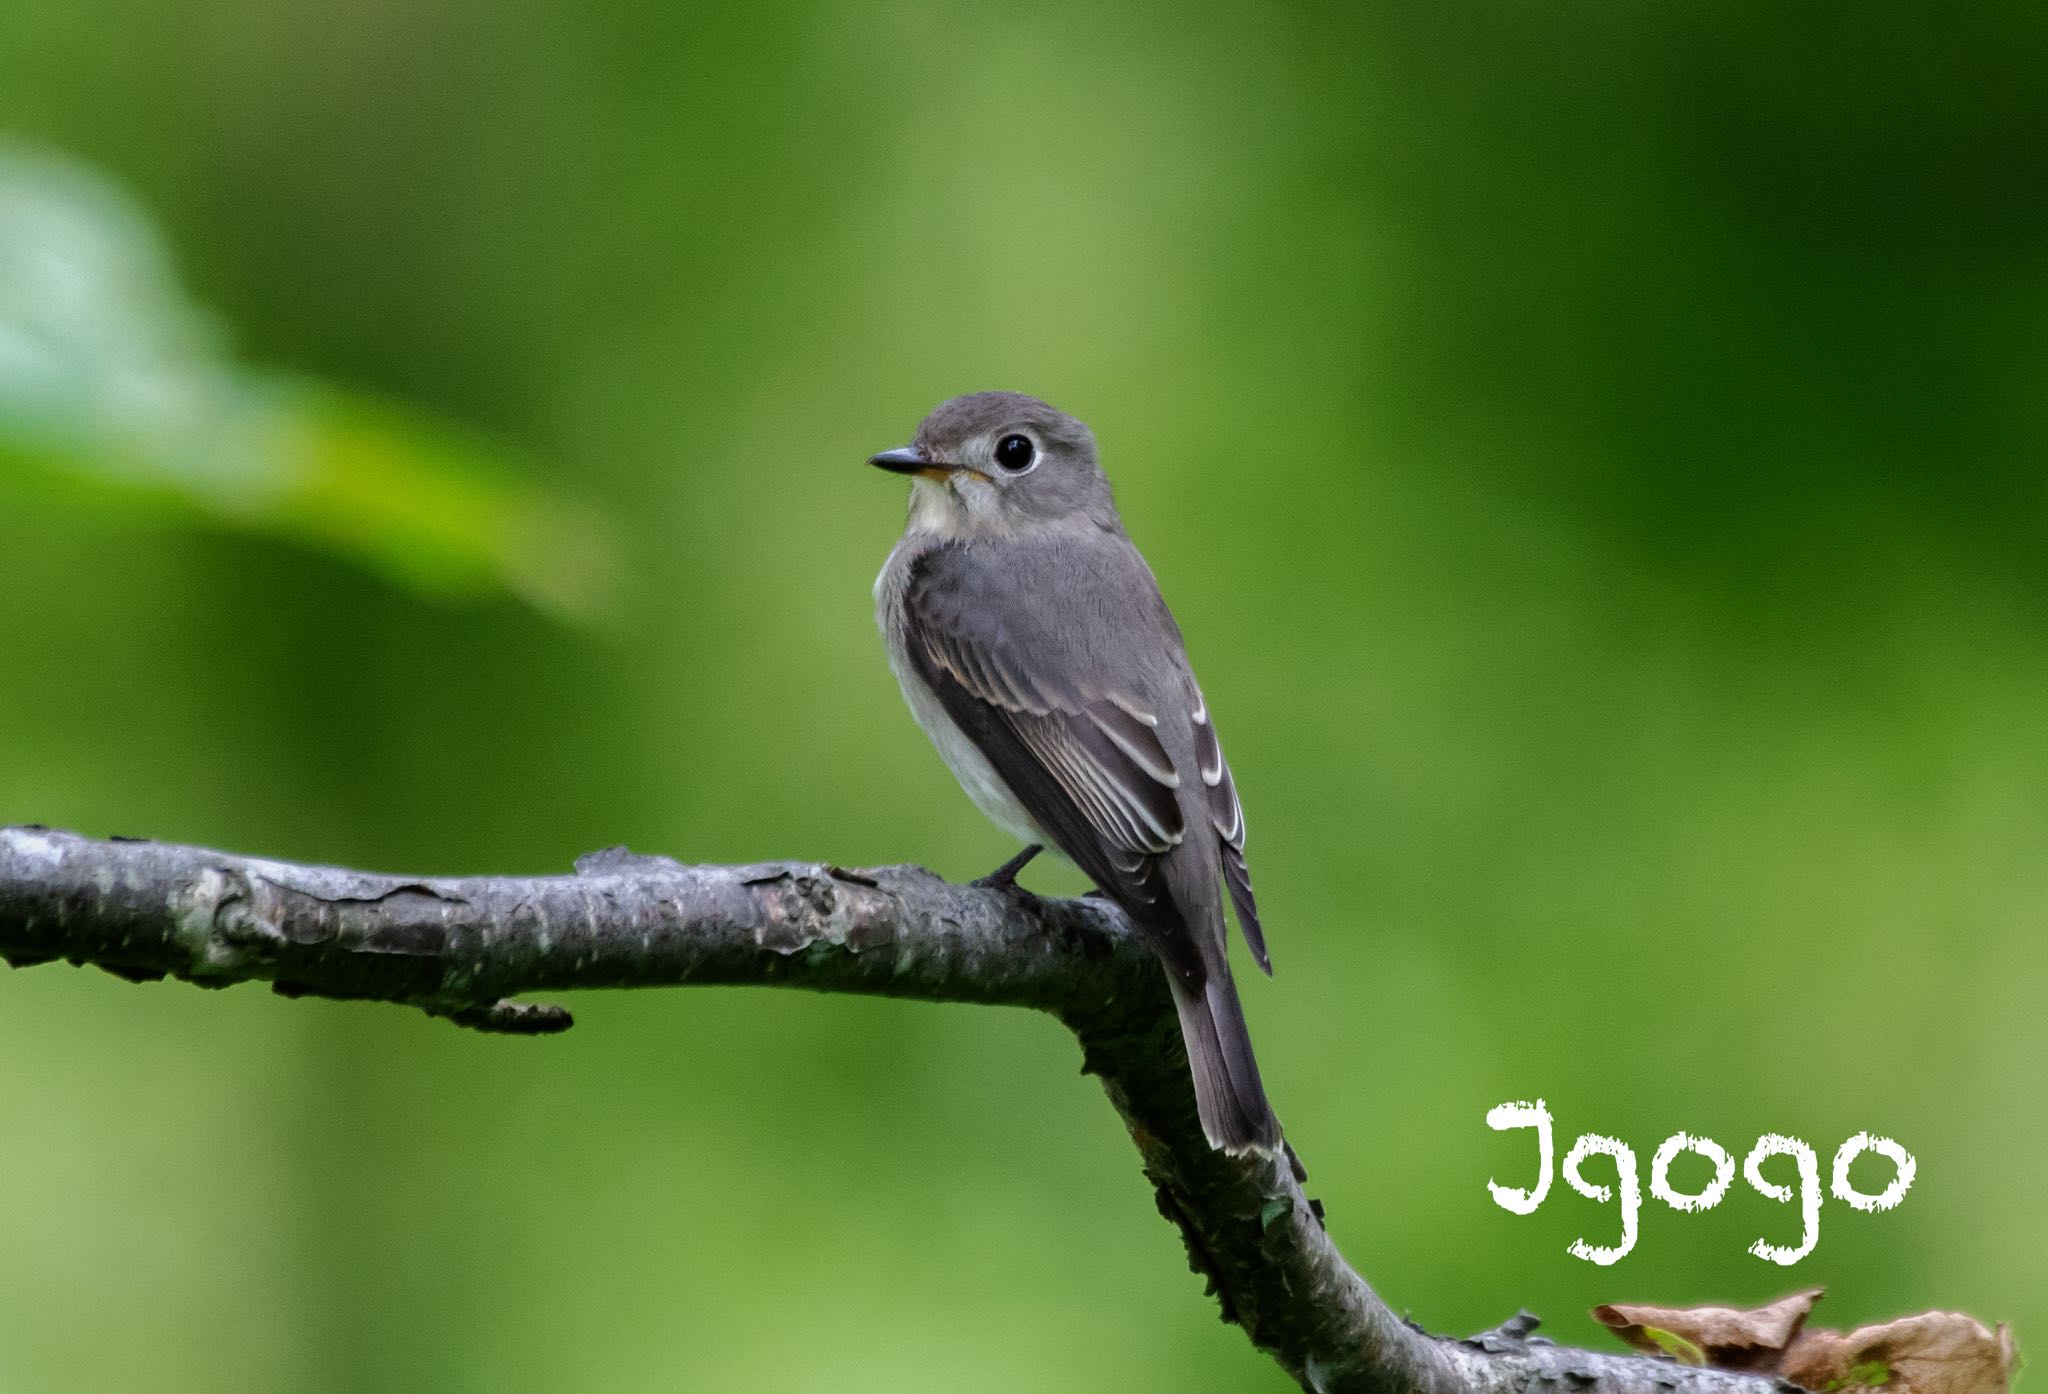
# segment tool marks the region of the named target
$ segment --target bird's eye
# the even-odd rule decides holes
[[[1022,434],[1013,433],[1005,436],[997,443],[994,453],[995,462],[1004,470],[1014,473],[1020,473],[1030,468],[1035,458],[1035,447],[1030,438]]]

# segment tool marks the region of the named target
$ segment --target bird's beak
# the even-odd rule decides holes
[[[918,446],[907,446],[885,451],[870,457],[869,463],[876,467],[899,473],[913,475],[933,480],[943,480],[948,477],[950,467],[929,460]]]
[[[981,471],[965,465],[930,459],[919,446],[906,446],[882,452],[870,457],[869,464],[880,468],[937,482],[944,483],[957,474],[967,474],[987,483],[989,477]]]

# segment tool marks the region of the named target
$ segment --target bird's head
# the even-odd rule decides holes
[[[984,392],[953,398],[935,409],[919,426],[912,444],[871,456],[870,464],[913,477],[910,528],[959,538],[1016,531],[1073,520],[1115,528],[1116,516],[1108,482],[1099,465],[1094,437],[1085,424],[1036,398],[1011,392]]]

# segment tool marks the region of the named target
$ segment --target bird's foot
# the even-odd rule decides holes
[[[1042,844],[1031,844],[990,873],[971,882],[977,888],[1009,892],[1017,889],[1016,880],[1017,874],[1043,850]]]

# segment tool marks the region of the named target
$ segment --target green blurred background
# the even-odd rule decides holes
[[[1346,1251],[1394,1305],[1435,1330],[1471,1331],[1529,1305],[1560,1339],[1593,1340],[1596,1301],[1754,1301],[1817,1282],[1838,1325],[1939,1305],[2048,1332],[2048,1011],[2048,482],[2048,13],[2022,7],[1000,6],[10,0],[0,18],[0,117],[19,215],[0,332],[0,818],[422,873],[549,871],[607,843],[708,861],[794,856],[981,873],[1013,850],[971,810],[902,708],[873,633],[869,586],[901,523],[903,486],[862,466],[946,395],[997,386],[1040,393],[1096,427],[1127,518],[1178,611],[1238,773],[1278,976],[1245,992],[1270,1087]],[[1017,1013],[749,991],[588,995],[564,1039],[487,1039],[405,1012],[44,969],[0,975],[0,1390],[1279,1390],[1286,1382],[1204,1300],[1112,1114],[1055,1023]],[[1533,1148],[1483,1126],[1490,1105],[1541,1094],[1560,1124],[1652,1148],[1681,1128],[1742,1151],[1766,1130],[1833,1148],[1866,1127],[1917,1153],[1919,1183],[1891,1214],[1824,1205],[1818,1250],[1789,1272],[1744,1252],[1798,1222],[1742,1185],[1704,1217],[1646,1202],[1637,1252],[1603,1271],[1564,1253],[1618,1224],[1560,1183],[1534,1218],[1495,1208],[1485,1181],[1527,1182]]]

